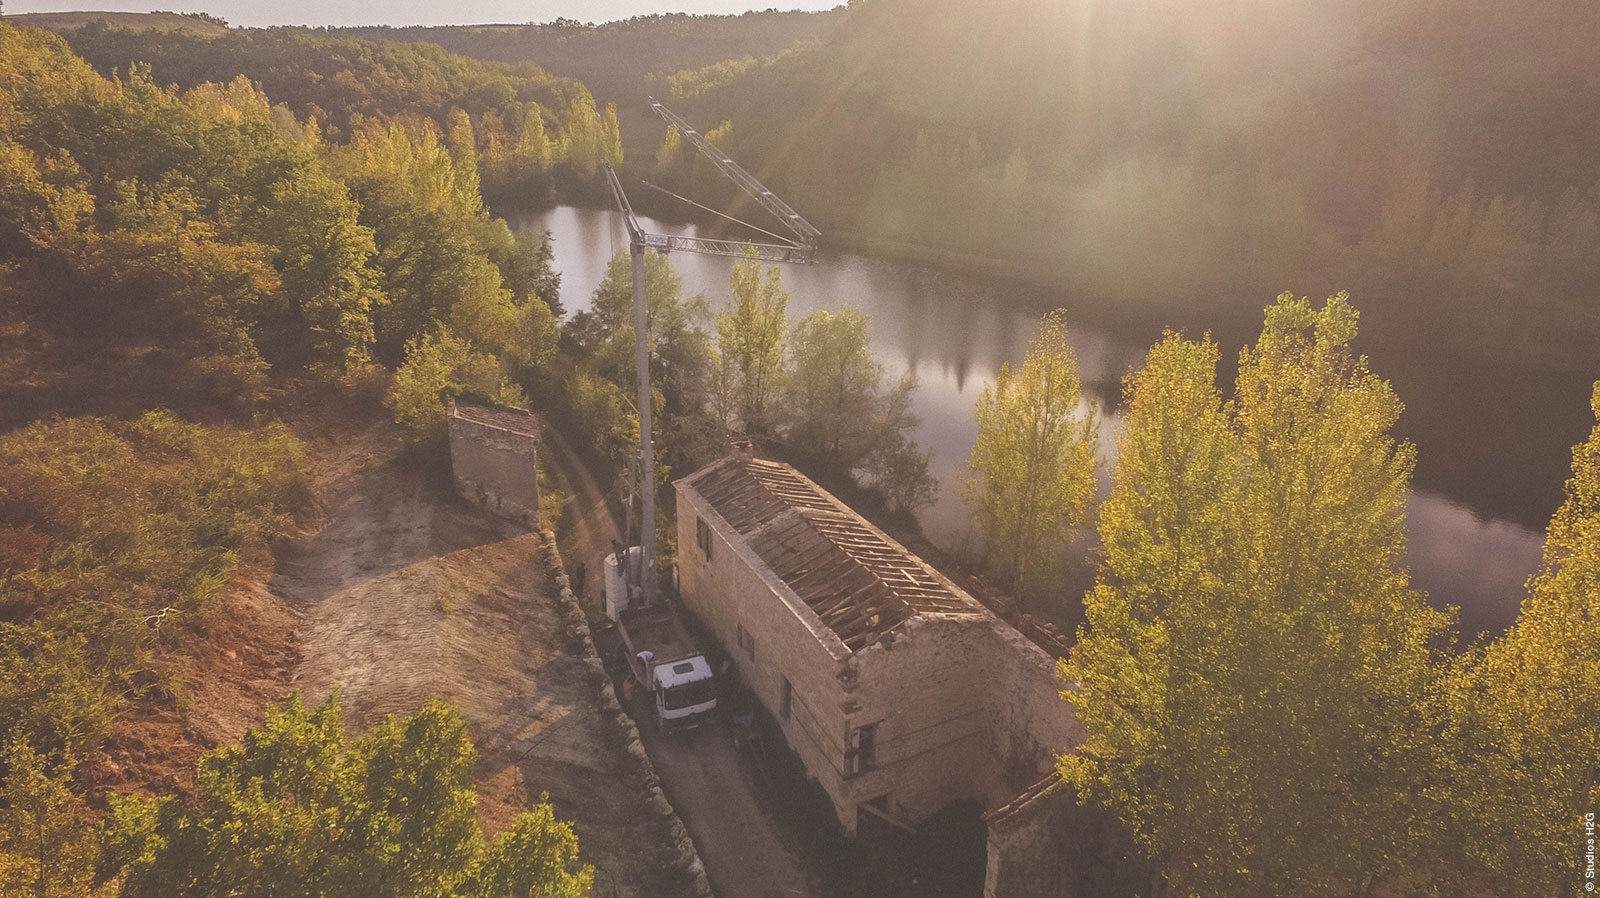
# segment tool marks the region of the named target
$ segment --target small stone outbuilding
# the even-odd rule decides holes
[[[539,501],[537,454],[541,425],[539,418],[524,409],[486,407],[452,398],[448,403],[447,420],[453,480],[458,493],[491,512],[532,527],[537,526]]]
[[[913,827],[955,801],[999,809],[1035,788],[1053,770],[1057,754],[1082,742],[1083,730],[1061,695],[1055,659],[960,588],[792,467],[740,452],[677,481],[678,573],[681,597],[729,652],[742,678],[777,720],[788,743],[829,797],[846,831],[880,824]],[[1004,866],[1016,838],[1007,834],[991,847],[990,867]],[[989,895],[1018,894],[1002,886],[1008,879],[992,868]]]

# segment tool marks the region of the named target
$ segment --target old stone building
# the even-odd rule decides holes
[[[526,410],[486,407],[452,399],[448,402],[447,419],[453,481],[462,496],[496,514],[533,526],[537,523],[539,499],[537,471],[537,452],[540,430],[539,419]]]
[[[1006,806],[1051,772],[1056,754],[1082,741],[1082,729],[1061,697],[1054,658],[820,487],[787,465],[736,453],[677,482],[678,574],[683,601],[728,649],[741,675],[782,726],[788,743],[829,796],[843,826],[851,832],[873,817],[912,827],[954,801],[969,800],[991,809]],[[991,842],[991,868],[1003,865]]]

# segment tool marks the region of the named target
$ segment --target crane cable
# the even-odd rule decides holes
[[[730,221],[766,235],[783,242],[798,249],[802,247],[791,238],[785,237],[731,216],[682,196],[664,188],[646,181],[640,181],[645,186]]]

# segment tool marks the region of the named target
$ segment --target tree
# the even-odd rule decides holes
[[[830,458],[848,471],[864,460],[871,447],[870,429],[864,425],[874,420],[883,368],[871,351],[868,335],[870,317],[848,307],[836,314],[822,308],[808,315],[795,326],[790,341],[792,372],[788,379],[788,439],[801,451]]]
[[[1087,620],[1062,674],[1072,685],[1066,694],[1090,734],[1082,747],[1062,758],[1062,770],[1086,799],[1112,808],[1153,856],[1173,895],[1359,894],[1410,888],[1441,810],[1427,795],[1439,769],[1440,671],[1429,649],[1450,620],[1410,588],[1404,567],[1405,513],[1414,452],[1388,435],[1402,405],[1351,349],[1357,316],[1341,293],[1320,309],[1286,295],[1268,310],[1261,340],[1242,354],[1235,401],[1224,407],[1215,386],[1216,347],[1168,335],[1128,384],[1129,405],[1112,494],[1100,516],[1105,561],[1085,605]]]
[[[541,173],[549,171],[553,164],[553,148],[547,135],[543,118],[543,109],[538,103],[529,103],[525,110],[523,124],[516,148],[515,157],[521,164],[528,166]]]
[[[96,854],[93,829],[81,799],[72,792],[68,779],[73,765],[69,758],[53,770],[46,757],[33,749],[24,738],[15,738],[4,751],[5,779],[0,785],[0,895],[34,898],[85,898],[90,895]]]
[[[577,841],[569,825],[556,819],[547,799],[517,817],[506,834],[487,846],[473,814],[476,799],[472,769],[476,754],[458,711],[435,699],[409,716],[391,715],[367,736],[348,744],[342,733],[337,695],[309,712],[295,694],[285,706],[270,708],[264,726],[248,731],[242,743],[209,751],[200,761],[194,810],[168,798],[130,797],[114,800],[107,841],[106,870],[124,876],[124,897],[201,898],[288,896],[295,898],[504,898],[508,896],[582,896],[589,892],[594,870],[577,865]]]
[[[467,267],[460,297],[451,309],[449,323],[452,331],[477,347],[504,361],[525,367],[542,368],[554,356],[557,338],[556,322],[550,307],[535,297],[517,305],[510,290],[502,288],[500,271],[486,259],[480,258]]]
[[[932,501],[938,485],[927,470],[931,454],[920,451],[908,435],[920,422],[909,406],[918,384],[914,372],[906,372],[894,387],[885,388],[883,366],[876,360],[867,337],[871,318],[848,307],[836,314],[819,309],[795,325],[790,340],[791,370],[786,374],[783,394],[783,436],[794,450],[852,476],[858,470],[866,473],[892,506],[909,510]]]
[[[658,149],[655,162],[655,169],[658,174],[664,174],[672,171],[680,164],[683,157],[681,136],[675,124],[668,124],[663,144]]]
[[[1024,594],[1038,582],[1041,571],[1062,551],[1072,531],[1085,516],[1095,495],[1096,414],[1093,408],[1080,417],[1081,390],[1076,355],[1069,341],[1064,311],[1057,310],[1044,318],[1020,371],[1003,364],[993,387],[984,388],[975,409],[979,429],[962,486],[975,507],[974,518],[987,544],[989,558],[1014,590]]]
[[[448,135],[455,188],[462,206],[476,211],[476,207],[481,204],[480,182],[476,134],[470,115],[459,109],[452,109],[449,115],[449,128]]]
[[[605,150],[604,136],[600,117],[596,110],[592,96],[586,91],[582,91],[571,101],[566,145],[566,160],[573,172],[583,179],[594,177]]]
[[[619,166],[623,163],[623,151],[620,130],[615,103],[607,103],[602,124],[602,154],[604,161],[614,167]]]
[[[731,279],[732,307],[717,315],[717,351],[731,366],[733,377],[729,386],[737,397],[733,403],[747,435],[765,435],[769,427],[769,405],[779,385],[783,371],[783,340],[787,325],[786,310],[790,294],[782,289],[781,273],[777,266],[768,266],[764,278],[759,261],[747,257],[734,263]]]
[[[1448,841],[1470,881],[1494,894],[1515,898],[1552,895],[1576,888],[1579,872],[1578,835],[1584,815],[1600,808],[1600,426],[1595,427],[1587,442],[1575,447],[1566,500],[1549,525],[1542,570],[1534,577],[1516,623],[1500,640],[1459,660],[1451,676],[1451,738],[1458,761],[1448,800],[1456,807],[1460,830],[1448,833]],[[1600,384],[1596,384],[1591,406],[1600,424]]]
[[[911,400],[918,386],[918,380],[914,371],[907,371],[896,385],[882,400],[880,416],[872,423],[873,445],[864,465],[891,508],[910,511],[932,504],[937,497],[938,482],[929,471],[932,453],[919,448],[909,435],[921,421],[910,409]]]
[[[280,344],[309,343],[299,354],[301,359],[330,374],[339,375],[351,366],[363,362],[374,339],[373,309],[385,300],[368,262],[376,252],[373,230],[359,223],[359,210],[343,185],[319,171],[280,184],[274,194],[275,207],[265,220],[275,251],[275,264],[281,275],[288,315],[282,323],[275,323]]]
[[[412,439],[423,439],[438,432],[445,419],[444,394],[449,391],[473,391],[492,401],[510,405],[520,405],[524,400],[520,389],[503,378],[500,360],[490,353],[479,350],[443,325],[434,331],[413,339],[407,344],[406,361],[395,374],[392,391],[396,422],[406,427]]]

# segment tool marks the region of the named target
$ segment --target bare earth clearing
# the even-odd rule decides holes
[[[596,896],[666,896],[679,893],[683,884],[665,871],[671,854],[666,828],[629,781],[621,739],[599,713],[581,656],[568,650],[535,534],[489,518],[447,492],[447,470],[404,457],[393,426],[378,423],[355,436],[313,443],[314,472],[322,499],[320,527],[281,548],[270,589],[301,614],[300,661],[292,682],[313,703],[340,689],[349,728],[361,732],[388,714],[412,711],[433,694],[456,703],[467,719],[478,748],[479,816],[487,831],[495,834],[541,793],[547,791],[559,817],[575,822],[583,859],[597,868]]]

